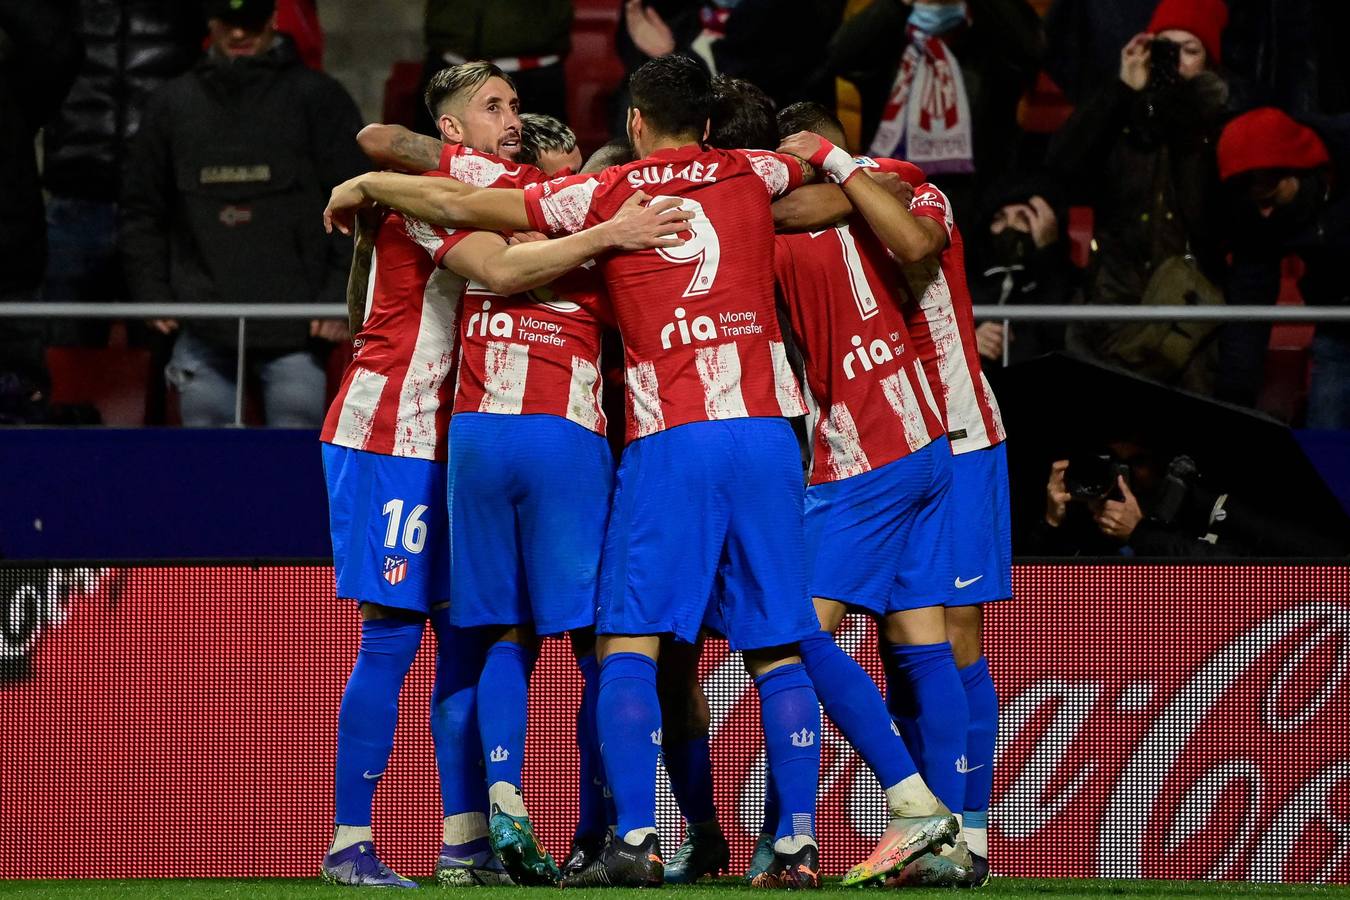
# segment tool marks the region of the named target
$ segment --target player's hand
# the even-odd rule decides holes
[[[1119,501],[1106,500],[1094,518],[1100,531],[1107,536],[1124,542],[1128,540],[1143,517],[1142,511],[1136,498],[1130,490],[1123,476],[1117,476],[1117,483],[1123,499]]]
[[[778,152],[795,156],[807,162],[815,168],[822,171],[834,182],[842,184],[860,169],[853,157],[845,150],[836,146],[818,134],[803,131],[792,135],[783,140]]]
[[[1046,490],[1046,503],[1045,522],[1052,527],[1059,527],[1063,522],[1067,509],[1067,504],[1073,499],[1067,490],[1065,482],[1065,474],[1069,464],[1068,460],[1053,461]]]
[[[1005,332],[1002,322],[986,321],[979,324],[975,330],[978,351],[981,356],[993,361],[1002,361],[1005,338],[1010,341],[1011,335]]]
[[[908,209],[914,194],[914,186],[903,180],[899,174],[870,168],[865,170],[869,177],[880,185],[896,198]]]
[[[1121,61],[1119,74],[1120,80],[1135,91],[1142,91],[1147,83],[1150,66],[1152,34],[1141,33],[1134,36],[1121,51]]]
[[[686,241],[678,235],[688,231],[687,222],[693,218],[693,213],[681,208],[681,199],[668,197],[648,205],[649,196],[639,190],[627,200],[604,226],[608,232],[607,237],[612,248],[622,250],[637,250],[681,246]]]
[[[348,324],[344,319],[315,319],[310,322],[309,332],[310,336],[335,343],[344,343],[351,339]]]
[[[179,324],[177,320],[171,319],[153,319],[148,322],[150,326],[163,335],[168,335],[179,329]]]
[[[547,235],[536,231],[518,231],[512,233],[507,240],[508,245],[515,245],[535,242],[549,239]]]
[[[665,21],[655,9],[645,6],[643,0],[626,0],[624,7],[625,20],[628,33],[635,46],[648,57],[653,58],[666,55],[677,49],[673,33]]]
[[[361,184],[363,176],[358,176],[333,188],[328,204],[323,213],[324,228],[327,233],[331,234],[335,228],[344,235],[352,235],[355,217],[358,212],[371,204]]]

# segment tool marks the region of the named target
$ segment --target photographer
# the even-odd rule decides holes
[[[1045,512],[1026,536],[1026,546],[1017,548],[1020,554],[1045,556],[1238,557],[1329,557],[1343,555],[1347,550],[1335,536],[1319,534],[1306,525],[1267,514],[1228,492],[1227,486],[1208,485],[1190,456],[1160,454],[1137,439],[1108,441],[1104,451],[1053,461],[1045,488]]]
[[[1094,209],[1095,233],[1085,288],[1085,302],[1093,304],[1174,304],[1223,302],[1215,282],[1223,272],[1214,144],[1229,91],[1218,73],[1220,38],[1228,13],[1221,0],[1164,0],[1156,8],[1147,31],[1135,36],[1121,51],[1119,78],[1080,105],[1051,143],[1048,165],[1075,187],[1074,202],[1086,202]],[[1214,379],[1213,326],[1199,323],[1088,323],[1071,325],[1065,333],[1069,348],[1158,380],[1203,393],[1212,392]]]

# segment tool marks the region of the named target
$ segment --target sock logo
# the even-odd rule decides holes
[[[651,743],[659,747],[663,742],[663,728],[659,728],[650,733]]]
[[[363,773],[363,778],[367,780],[376,781],[384,774],[383,770],[377,773],[373,774],[366,770]]]
[[[506,761],[510,756],[509,752],[500,745],[498,745],[489,755],[490,760],[495,763],[500,763]]]
[[[815,732],[810,731],[804,727],[801,731],[791,733],[791,745],[801,748],[811,747],[815,744],[816,737]]]
[[[961,774],[967,774],[971,772],[984,767],[983,764],[974,766],[969,766],[966,755],[962,755],[956,759],[955,764],[956,771]]]
[[[898,737],[901,737],[901,733],[896,723],[893,719],[890,724],[893,734]]]

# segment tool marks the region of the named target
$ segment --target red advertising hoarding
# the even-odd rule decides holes
[[[1050,565],[1017,568],[1016,599],[989,612],[988,655],[1003,701],[990,839],[995,872],[1023,876],[1211,877],[1287,881],[1350,882],[1350,566]],[[315,875],[331,828],[333,745],[339,699],[357,646],[357,618],[351,606],[332,600],[331,568],[281,565],[87,568],[0,567],[0,813],[8,836],[0,845],[0,877],[253,877]],[[385,861],[406,875],[430,872],[440,842],[440,811],[428,721],[432,638],[429,634],[404,690],[395,753],[377,798],[375,831]],[[763,768],[755,693],[737,658],[712,641],[702,671],[713,712],[713,743],[719,816],[733,843],[733,866],[744,865],[759,825]],[[546,844],[564,854],[576,814],[573,717],[581,685],[564,643],[547,642],[532,683],[525,793]],[[880,790],[838,733],[825,726],[819,823],[825,869],[837,874],[862,856],[885,824]],[[873,631],[862,620],[849,620],[839,640],[876,675]],[[659,818],[668,852],[678,840],[678,814],[662,783]]]

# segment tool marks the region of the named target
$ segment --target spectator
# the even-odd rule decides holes
[[[1350,303],[1350,281],[1344,272],[1350,246],[1350,116],[1308,117],[1301,122],[1274,108],[1260,108],[1233,119],[1224,130],[1218,145],[1219,171],[1234,203],[1232,264],[1228,291],[1230,304],[1270,304],[1277,300],[1282,257],[1296,254],[1306,266],[1299,286],[1306,304],[1344,306]],[[1350,326],[1325,324],[1317,326],[1306,424],[1312,428],[1350,428]],[[1251,405],[1260,389],[1269,325],[1231,325],[1225,327],[1220,343],[1223,376],[1220,398]]]
[[[1082,104],[1050,144],[1049,162],[1093,208],[1095,227],[1092,256],[1085,285],[1085,302],[1095,304],[1170,304],[1223,302],[1214,281],[1223,271],[1218,182],[1213,148],[1227,95],[1225,82],[1215,73],[1226,7],[1218,0],[1163,0],[1156,8],[1147,32],[1135,36],[1121,51],[1119,79]],[[1156,379],[1208,394],[1214,387],[1213,327],[1200,323],[1074,323],[1065,330],[1067,347]]]
[[[188,70],[199,58],[205,29],[198,10],[178,0],[82,0],[78,28],[86,53],[76,81],[59,112],[44,128],[44,184],[48,192],[47,231],[50,252],[44,286],[44,299],[57,302],[106,302],[126,299],[117,253],[117,201],[120,192],[121,170],[131,141],[139,127],[146,100],[159,86]],[[55,343],[105,343],[106,321],[55,322]]]
[[[616,48],[629,74],[649,59],[678,51],[700,61],[713,76],[724,75],[749,81],[767,93],[779,108],[800,100],[815,100],[833,105],[834,83],[818,61],[823,59],[826,43],[842,19],[845,0],[624,0],[624,15],[616,36]],[[615,100],[615,132],[622,135],[627,93],[626,86]]]
[[[1061,192],[1050,178],[1038,177],[1008,178],[986,204],[986,212],[968,243],[968,279],[974,303],[991,305],[1020,304],[1052,305],[1070,303],[1078,287],[1079,272],[1070,260],[1066,230],[1067,212],[1060,204]],[[1063,347],[1063,323],[1016,323],[1006,326],[1000,321],[984,321],[976,327],[977,346],[987,368],[1028,359]]]
[[[426,0],[425,31],[428,55],[418,95],[422,96],[433,75],[442,68],[485,59],[510,75],[520,96],[529,98],[530,110],[567,122],[564,62],[569,51],[573,8],[572,0]],[[416,129],[425,134],[439,135],[428,111],[419,108]]]
[[[51,0],[0,0],[0,262],[0,302],[30,302],[37,299],[46,262],[47,247],[43,201],[33,143],[42,124],[59,108],[80,66],[80,49],[75,30],[74,3]],[[0,423],[40,422],[44,414],[48,378],[44,361],[45,325],[39,321],[0,319]]]
[[[210,53],[195,69],[167,84],[150,99],[125,172],[122,251],[130,289],[135,301],[163,304],[186,302],[343,303],[351,247],[346,239],[326,236],[317,223],[331,188],[367,167],[354,138],[362,123],[353,101],[332,77],[304,68],[288,38],[274,34],[274,0],[209,0]],[[249,365],[261,381],[268,426],[317,428],[324,414],[325,360],[333,342],[348,340],[343,321],[256,321],[248,327]],[[165,376],[180,395],[185,425],[222,426],[234,419],[236,327],[233,321],[199,320],[182,324],[164,318],[154,323],[162,332],[180,332]]]
[[[949,196],[958,222],[975,220],[980,197],[1010,169],[1018,141],[1017,105],[1040,67],[1045,42],[1039,17],[1025,0],[920,0],[911,4],[898,0],[878,0],[845,22],[829,45],[827,69],[857,84],[863,104],[862,146],[873,156],[904,158],[922,168]]]

